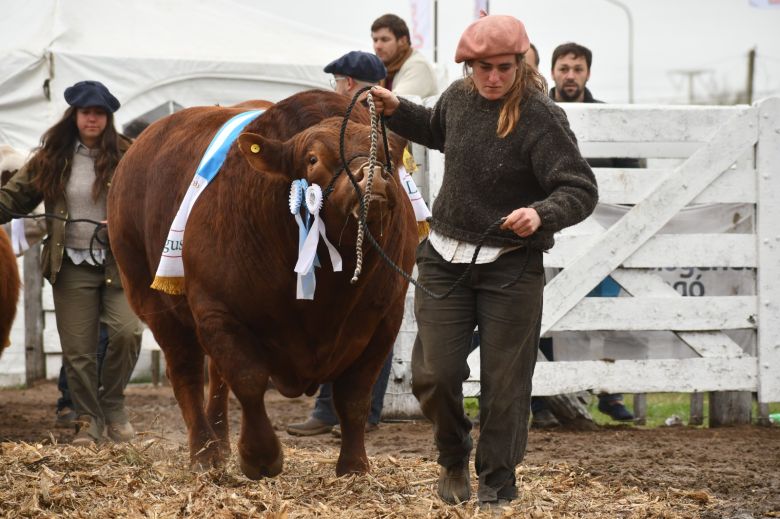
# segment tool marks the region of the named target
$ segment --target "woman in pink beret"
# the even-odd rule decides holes
[[[435,293],[445,293],[468,266],[484,233],[488,231],[471,273],[446,300],[436,299],[417,289],[414,302],[418,331],[412,358],[412,388],[426,417],[432,420],[440,467],[438,494],[448,504],[470,500],[469,461],[472,448],[471,421],[464,413],[462,383],[469,375],[467,361],[474,328],[480,328],[480,438],[475,457],[479,504],[482,509],[501,508],[518,497],[514,468],[522,461],[526,448],[532,378],[539,338],[544,282],[542,253],[554,246],[553,234],[586,218],[593,211],[598,198],[595,177],[580,153],[564,112],[547,96],[545,80],[522,59],[531,44],[523,23],[511,16],[483,16],[463,31],[454,61],[464,64],[464,78],[451,83],[432,110],[405,100],[378,86],[371,89],[379,110],[384,112],[390,129],[408,139],[445,153],[445,173],[433,207],[430,237],[417,248],[418,281]]]

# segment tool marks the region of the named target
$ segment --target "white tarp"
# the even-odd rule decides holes
[[[89,79],[104,82],[123,105],[116,114],[116,128],[171,100],[183,106],[231,104],[251,99],[279,100],[304,89],[329,87],[323,66],[350,50],[370,50],[371,40],[356,41],[266,13],[253,0],[213,0],[205,3],[182,0],[70,0],[3,0],[0,23],[0,140],[26,152],[38,145],[42,133],[58,119],[67,107],[63,97],[64,89],[78,81]],[[19,384],[24,382],[23,304],[20,300],[12,344],[0,360],[0,386]],[[59,350],[49,304],[46,352],[51,354]],[[46,363],[49,377],[56,376],[59,360]]]
[[[117,127],[170,100],[185,106],[235,103],[251,99],[279,100],[301,90],[328,86],[327,77],[321,70],[328,62],[351,50],[368,50],[371,40],[358,41],[266,13],[252,0],[216,0],[209,2],[192,2],[184,0],[141,0],[130,2],[115,0],[4,0],[0,30],[0,141],[27,150],[37,145],[41,135],[67,107],[62,96],[65,88],[80,80],[93,79],[105,83],[123,105],[116,115]],[[44,84],[49,86],[50,100],[46,95]]]

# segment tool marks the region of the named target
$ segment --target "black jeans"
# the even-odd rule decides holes
[[[445,300],[435,300],[417,288],[415,295],[415,310],[418,332],[412,355],[412,388],[425,416],[433,422],[435,441],[439,452],[438,463],[447,468],[468,460],[472,448],[471,423],[463,409],[462,383],[470,375],[467,363],[474,328],[478,325],[480,336],[480,441],[477,449],[475,466],[479,481],[479,501],[516,498],[515,468],[523,459],[527,441],[531,386],[539,339],[544,283],[542,252],[533,250],[519,249],[502,255],[492,263],[475,265],[471,275]],[[444,293],[468,265],[445,262],[426,240],[417,248],[417,262],[420,282],[435,293]],[[501,287],[514,280],[525,266],[524,273],[516,283],[506,288]]]

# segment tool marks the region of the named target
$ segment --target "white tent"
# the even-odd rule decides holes
[[[4,0],[0,30],[0,141],[27,150],[37,145],[41,135],[62,113],[67,106],[63,98],[63,90],[77,81],[89,79],[103,81],[123,105],[116,115],[117,128],[140,115],[170,101],[186,106],[235,103],[249,99],[279,100],[301,90],[327,86],[327,76],[321,71],[325,64],[350,50],[368,50],[371,41],[352,40],[264,12],[252,0],[214,0],[209,2],[180,0],[141,0],[130,2],[115,0]]]

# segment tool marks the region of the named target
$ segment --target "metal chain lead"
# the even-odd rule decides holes
[[[369,90],[367,94],[367,100],[369,108],[371,124],[370,141],[370,148],[367,177],[366,186],[361,207],[361,214],[358,224],[358,228],[356,248],[356,267],[351,281],[352,285],[356,283],[362,270],[363,256],[363,246],[368,208],[370,201],[377,158],[378,124],[375,106],[372,95]]]

